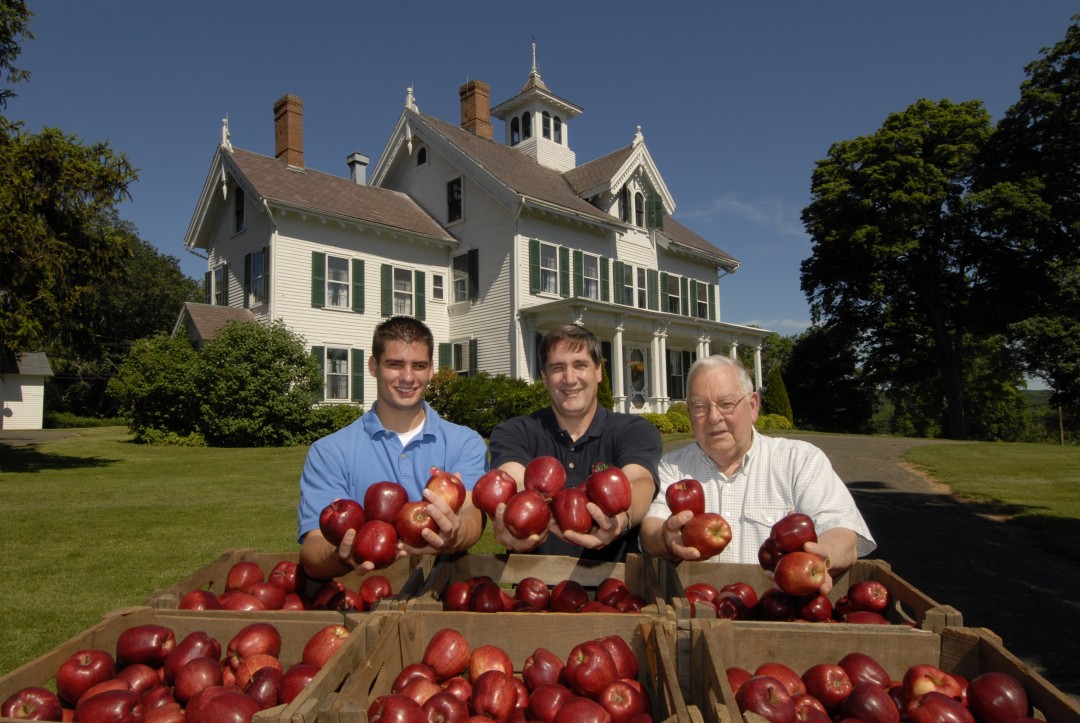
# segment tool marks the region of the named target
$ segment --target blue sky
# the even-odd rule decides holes
[[[799,287],[799,264],[811,251],[801,220],[813,167],[834,142],[874,132],[889,115],[920,99],[982,100],[995,120],[1017,99],[1024,67],[1064,36],[1072,15],[1080,11],[1077,0],[845,0],[818,2],[548,1],[516,4],[479,0],[459,5],[429,2],[286,2],[279,0],[31,0],[33,40],[25,41],[17,64],[33,74],[7,106],[7,118],[25,120],[29,131],[52,125],[86,142],[107,141],[139,168],[139,179],[121,210],[143,237],[180,261],[185,274],[200,279],[206,262],[184,251],[183,239],[227,114],[234,146],[273,155],[273,102],[287,92],[303,98],[306,166],[346,177],[346,156],[357,149],[377,161],[411,86],[421,111],[454,123],[459,120],[458,86],[473,78],[490,84],[493,106],[515,95],[527,78],[535,38],[541,74],[552,91],[585,109],[569,126],[571,145],[582,163],[629,144],[638,125],[677,205],[675,217],[743,263],[738,272],[721,280],[721,319],[793,334],[809,325],[809,306]]]

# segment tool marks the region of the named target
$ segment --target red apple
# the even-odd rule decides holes
[[[472,648],[467,669],[469,680],[475,682],[484,673],[490,670],[497,670],[512,675],[514,671],[513,664],[508,654],[500,647],[489,644],[485,644]]]
[[[170,627],[153,624],[143,624],[130,627],[120,633],[116,645],[116,662],[121,665],[136,663],[142,663],[155,667],[161,666],[176,644],[174,632]]]
[[[713,602],[716,612],[716,617],[721,618],[735,620],[742,620],[747,619],[749,612],[744,603],[742,598],[737,593],[730,591],[723,591],[717,596]]]
[[[363,506],[368,520],[378,520],[392,524],[400,507],[408,501],[408,493],[403,486],[395,482],[387,481],[380,481],[369,486],[364,495]]]
[[[868,624],[891,625],[890,621],[879,613],[862,610],[857,610],[849,612],[843,616],[842,622],[857,624]]]
[[[630,509],[632,498],[632,489],[630,481],[620,468],[612,466],[592,473],[586,480],[585,486],[588,499],[599,507],[606,516],[613,517]]]
[[[191,660],[198,657],[207,657],[220,661],[222,651],[220,642],[204,631],[194,631],[186,636],[175,646],[166,659],[163,666],[163,681],[171,686],[177,673]]]
[[[517,583],[514,597],[518,600],[524,601],[529,603],[538,610],[544,610],[548,608],[550,601],[551,594],[546,582],[539,578],[535,577],[525,577]]]
[[[239,590],[232,590],[222,594],[219,598],[221,605],[221,609],[225,610],[244,611],[265,611],[266,607],[262,601],[254,596]]]
[[[599,642],[606,648],[616,666],[617,676],[622,679],[637,679],[639,668],[637,657],[631,647],[622,636],[613,634],[599,638]]]
[[[807,515],[801,513],[793,512],[778,520],[772,527],[770,533],[770,537],[774,542],[779,553],[784,554],[797,551],[803,551],[806,542],[817,542],[817,536],[813,520]]]
[[[798,614],[801,619],[812,622],[822,622],[831,620],[833,611],[832,603],[826,595],[819,593],[815,595],[811,594],[801,598]]]
[[[967,688],[967,703],[969,708],[979,720],[988,723],[1004,723],[1031,715],[1027,694],[1022,684],[1014,677],[1006,673],[990,671],[979,675],[971,680]]]
[[[349,630],[340,624],[329,624],[315,632],[308,640],[303,650],[302,657],[302,663],[323,667],[333,655],[345,642],[349,636]]]
[[[524,489],[529,490],[536,490],[547,500],[552,499],[557,492],[564,487],[566,480],[566,471],[562,464],[557,458],[550,456],[539,456],[530,461],[526,466],[523,477]]]
[[[473,681],[472,709],[478,715],[487,716],[495,721],[507,721],[517,704],[518,693],[513,676],[498,670],[489,670]]]
[[[609,683],[601,690],[596,700],[611,716],[612,723],[629,723],[634,716],[647,712],[651,706],[648,697],[637,687],[624,680],[617,680]]]
[[[428,665],[424,663],[410,663],[405,665],[395,678],[391,685],[391,693],[401,693],[408,684],[418,679],[426,679],[438,683],[439,679],[434,670]]]
[[[736,666],[730,666],[725,669],[725,675],[731,688],[733,693],[736,693],[741,685],[752,676],[751,672],[744,668]]]
[[[35,686],[29,686],[12,693],[0,706],[0,717],[18,719],[60,721],[63,715],[63,706],[58,696],[46,688]]]
[[[107,691],[120,690],[131,690],[130,686],[125,680],[115,677],[96,684],[84,692],[75,706],[76,710],[83,701]]]
[[[521,676],[528,690],[533,691],[545,684],[565,684],[564,664],[563,660],[548,649],[540,647],[527,657],[522,666]]]
[[[470,611],[475,612],[501,612],[505,610],[506,606],[503,599],[503,591],[499,585],[490,580],[481,583],[473,590],[470,605]]]
[[[454,513],[458,513],[466,500],[466,490],[463,484],[449,472],[432,467],[430,476],[426,484],[426,489],[430,489],[438,496],[443,499]]]
[[[278,699],[278,704],[287,704],[293,701],[298,694],[313,680],[320,670],[317,666],[302,663],[298,663],[293,665],[285,671],[279,684]]]
[[[410,698],[420,705],[423,706],[426,701],[436,694],[442,692],[442,688],[437,682],[421,678],[418,678],[408,682],[400,692],[400,694]]]
[[[368,574],[361,582],[359,588],[360,595],[368,609],[378,601],[393,595],[392,585],[390,581],[386,576],[377,574]]]
[[[806,692],[819,700],[831,714],[835,714],[843,701],[851,692],[853,688],[851,681],[846,672],[841,666],[830,663],[819,663],[810,667],[803,673],[802,678],[806,687]]]
[[[864,580],[852,584],[849,588],[847,594],[852,611],[867,611],[882,614],[886,611],[890,598],[889,591],[882,582],[871,580]]]
[[[573,531],[581,533],[586,533],[593,527],[594,521],[586,506],[590,499],[580,487],[560,489],[551,500],[551,508],[557,523],[563,531]]]
[[[279,610],[283,608],[286,598],[286,593],[282,588],[270,582],[263,582],[251,583],[244,591],[262,602],[266,610]]]
[[[470,609],[473,592],[473,588],[465,581],[454,581],[447,585],[442,594],[441,598],[443,605],[443,610],[452,611],[465,611]]]
[[[556,683],[544,683],[531,690],[527,710],[527,714],[531,720],[536,720],[545,723],[551,723],[555,718],[559,710],[567,701],[575,696],[566,686]]]
[[[218,596],[214,593],[208,590],[202,589],[196,589],[190,591],[183,596],[178,606],[179,609],[186,610],[207,610],[222,609]]]
[[[565,674],[569,687],[579,695],[595,698],[608,683],[618,678],[618,672],[615,663],[606,647],[596,639],[580,643],[572,648],[565,665]]]
[[[873,682],[861,682],[855,686],[840,707],[840,711],[843,716],[856,719],[865,723],[899,723],[901,717],[899,709],[885,688]]]
[[[222,685],[223,681],[222,671],[218,660],[206,657],[197,657],[187,662],[176,674],[173,687],[173,694],[180,703],[185,704],[196,694],[207,687]]]
[[[458,631],[448,628],[443,628],[436,632],[429,641],[422,658],[422,662],[432,668],[440,680],[445,680],[462,672],[467,667],[471,653],[471,647],[463,635]]]
[[[971,712],[956,699],[946,694],[936,691],[931,691],[918,696],[907,704],[906,711],[907,719],[912,723],[975,723],[975,719]]]
[[[601,581],[596,590],[596,599],[603,601],[613,593],[620,592],[630,592],[624,580],[614,577],[609,577]]]
[[[622,595],[616,598],[613,606],[620,612],[627,612],[640,613],[647,603],[641,595],[631,593],[627,595]]]
[[[794,597],[775,588],[769,588],[763,592],[754,608],[754,618],[758,620],[777,621],[787,621],[794,620],[797,613],[797,606],[798,598]]]
[[[809,552],[795,551],[783,555],[777,563],[774,573],[774,582],[780,590],[790,595],[800,596],[817,592],[825,580],[827,574],[824,559],[817,555]]]
[[[551,510],[547,501],[541,493],[534,489],[528,489],[516,493],[506,504],[504,511],[504,522],[509,533],[517,539],[526,539],[533,535],[538,535],[544,532],[549,527],[551,516]]]
[[[116,668],[115,661],[111,653],[98,649],[86,649],[75,652],[59,665],[56,675],[56,686],[59,697],[69,705],[74,706],[85,691],[96,684],[115,676]]]
[[[310,608],[320,610],[327,609],[330,602],[337,594],[346,589],[345,585],[341,582],[337,580],[327,580],[318,587],[312,597]]]
[[[767,675],[755,675],[744,681],[735,694],[736,704],[741,712],[750,711],[767,719],[772,723],[793,723],[797,720],[795,707],[790,694],[781,682]]]
[[[611,723],[611,716],[605,708],[595,701],[588,698],[577,696],[565,702],[554,719],[553,723]]]
[[[867,682],[875,683],[884,689],[888,688],[891,682],[888,672],[872,657],[866,654],[858,652],[852,652],[847,654],[838,661],[839,665],[845,669],[854,686]]]
[[[265,654],[276,657],[280,656],[282,640],[280,632],[272,623],[259,621],[246,625],[235,634],[228,644],[226,650],[226,655],[229,665],[233,671],[237,670],[245,658],[257,654]]]
[[[272,568],[267,580],[271,583],[283,589],[286,594],[295,593],[302,593],[306,585],[306,573],[297,561],[284,560],[279,562]]]
[[[729,583],[721,587],[720,592],[731,592],[739,596],[742,600],[747,610],[751,610],[758,604],[758,597],[754,589],[749,583],[738,581],[737,582]]]
[[[554,612],[577,612],[589,601],[588,594],[584,587],[576,581],[567,579],[559,582],[552,588],[549,609]]]
[[[428,723],[427,715],[422,707],[414,700],[406,696],[398,694],[390,694],[377,697],[367,710],[367,720],[372,723]]]
[[[713,601],[719,596],[720,590],[714,585],[707,582],[701,581],[684,586],[684,595],[696,594],[700,599]]]
[[[141,698],[145,710],[147,711],[169,703],[175,702],[172,687],[166,684],[160,683],[142,693]]]
[[[368,519],[356,534],[353,547],[353,555],[354,559],[373,563],[377,568],[389,566],[396,558],[397,550],[398,534],[393,524],[377,519]]]
[[[414,548],[428,547],[428,543],[423,538],[422,531],[427,529],[437,533],[438,525],[428,512],[428,503],[424,501],[408,501],[400,508],[394,522],[394,527],[400,540]]]
[[[245,723],[251,720],[260,709],[260,704],[252,697],[236,689],[226,689],[221,693],[207,700],[201,707],[198,716],[193,720],[188,716],[188,723]]]
[[[144,710],[139,695],[130,689],[124,690],[109,690],[85,699],[75,708],[74,720],[83,723],[138,723],[144,717]]]
[[[472,491],[472,501],[475,506],[490,517],[494,517],[496,509],[500,503],[506,503],[518,491],[516,482],[510,474],[500,469],[492,469],[483,475],[476,483]]]
[[[337,547],[348,530],[358,530],[366,520],[367,516],[364,509],[358,501],[346,498],[341,498],[333,501],[321,511],[319,519],[319,528],[324,538],[334,546]]]
[[[959,701],[962,693],[961,687],[958,681],[946,672],[933,665],[927,664],[918,664],[907,668],[902,680],[904,702],[909,705],[923,694],[931,692],[937,692]]]
[[[758,560],[761,567],[768,571],[773,571],[781,555],[774,541],[770,538],[766,538],[760,547],[758,553]]]
[[[769,676],[780,682],[792,697],[803,694],[808,692],[804,679],[792,667],[780,662],[770,661],[760,664],[754,671],[754,676]]]
[[[282,608],[284,610],[307,610],[311,603],[298,593],[287,593]]]
[[[226,573],[225,592],[233,590],[240,590],[250,583],[263,581],[265,578],[264,574],[259,564],[253,561],[248,560],[234,563]]]
[[[117,672],[116,678],[125,681],[130,688],[141,695],[148,690],[160,684],[162,680],[159,670],[144,664],[134,664],[128,666]]]
[[[277,705],[281,681],[284,674],[281,667],[265,666],[255,671],[251,676],[247,685],[244,689],[245,693],[255,699],[263,710]]]
[[[267,667],[283,671],[282,665],[278,658],[264,654],[256,654],[246,658],[235,672],[235,684],[242,689],[246,688],[250,682],[254,674],[260,670]]]
[[[472,685],[464,676],[454,676],[442,683],[444,691],[449,692],[464,702],[468,705],[470,703],[472,695]]]
[[[428,723],[467,723],[469,716],[468,704],[451,693],[444,690],[433,695],[422,705],[426,715]]]
[[[702,560],[712,557],[721,553],[731,541],[732,533],[730,526],[726,520],[718,513],[704,513],[693,517],[682,527],[682,536],[685,544],[696,549],[700,552]]]
[[[673,515],[685,510],[690,510],[695,515],[705,514],[705,497],[703,487],[699,481],[691,478],[687,478],[669,485],[665,491],[665,502]]]

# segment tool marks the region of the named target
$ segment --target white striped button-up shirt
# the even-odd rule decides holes
[[[758,549],[769,535],[772,525],[789,512],[796,511],[809,515],[814,521],[818,534],[837,527],[848,528],[857,534],[857,549],[860,557],[867,555],[877,547],[849,491],[832,467],[827,457],[820,449],[805,441],[763,436],[754,429],[752,445],[737,471],[730,477],[724,475],[696,442],[662,456],[658,467],[660,490],[651,505],[647,516],[665,519],[672,514],[664,499],[667,486],[683,479],[694,478],[701,483],[705,491],[706,511],[720,513],[732,527],[732,541],[721,554],[708,560],[714,562],[756,564]]]

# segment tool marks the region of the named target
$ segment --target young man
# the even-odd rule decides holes
[[[706,491],[706,511],[720,513],[732,527],[732,540],[727,549],[709,561],[758,564],[757,551],[777,520],[792,511],[806,514],[814,520],[819,542],[806,544],[805,549],[828,559],[832,576],[849,568],[859,556],[869,554],[876,545],[851,495],[821,450],[806,442],[760,435],[754,427],[758,414],[759,398],[745,369],[739,361],[721,355],[699,359],[689,369],[687,402],[696,442],[664,455],[659,466],[661,489],[641,525],[641,546],[646,553],[677,561],[698,559],[699,551],[682,543],[681,530],[694,513],[685,511],[673,516],[664,499],[667,486],[686,478],[698,479]],[[826,594],[831,587],[831,577],[821,588]]]
[[[357,564],[351,554],[355,534],[350,530],[337,548],[324,538],[319,529],[319,514],[333,500],[344,497],[362,502],[367,488],[378,481],[394,481],[404,486],[411,500],[428,500],[428,510],[440,529],[422,533],[429,546],[417,549],[399,543],[399,557],[409,554],[443,554],[465,550],[475,543],[483,529],[483,516],[471,503],[471,488],[486,469],[486,449],[483,439],[473,430],[444,421],[423,399],[433,372],[434,337],[426,325],[411,317],[399,316],[386,319],[375,330],[368,370],[377,382],[377,399],[370,410],[348,426],[315,442],[309,450],[300,480],[300,497],[298,507],[298,538],[302,544],[300,558],[308,574],[316,578],[333,578],[357,568],[372,569],[371,563]],[[452,513],[444,501],[423,490],[433,466],[459,476],[469,493],[459,514]]]
[[[560,530],[554,520],[548,532],[521,541],[510,536],[503,522],[503,505],[496,512],[493,528],[496,540],[511,551],[569,555],[595,559],[621,560],[634,545],[634,536],[628,535],[644,516],[657,489],[657,463],[662,452],[662,440],[655,426],[638,416],[612,412],[598,404],[597,395],[602,376],[600,342],[585,328],[568,323],[553,330],[542,339],[539,350],[541,376],[552,405],[531,415],[512,418],[495,427],[489,441],[492,466],[507,471],[523,489],[525,466],[539,455],[557,457],[567,472],[566,487],[581,486],[593,471],[612,466],[620,467],[632,484],[632,503],[630,511],[609,518],[592,502],[587,506],[596,524],[588,534]]]

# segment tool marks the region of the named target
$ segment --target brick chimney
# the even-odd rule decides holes
[[[461,104],[461,127],[479,137],[489,140],[493,140],[493,130],[490,120],[490,89],[488,84],[478,80],[472,80],[458,88]]]
[[[304,168],[303,155],[302,98],[287,93],[274,103],[275,131],[275,157],[284,160],[288,165]]]

